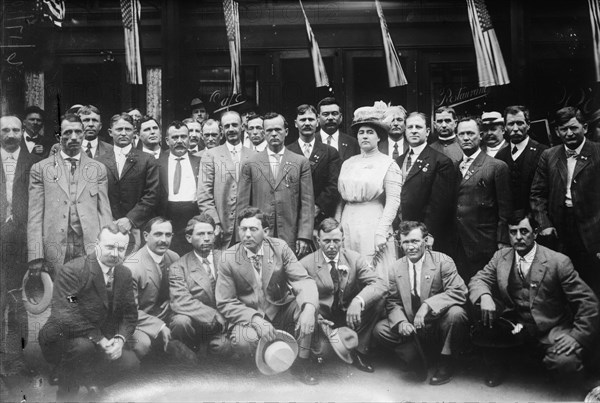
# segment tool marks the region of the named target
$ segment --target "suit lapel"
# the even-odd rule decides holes
[[[408,262],[408,258],[405,257],[400,260],[400,267],[397,278],[398,290],[405,308],[405,313],[408,315],[414,316],[411,298],[411,287],[410,282]]]
[[[431,290],[433,278],[435,277],[436,267],[429,253],[426,253],[421,270],[420,283],[420,294],[421,302],[429,298]]]
[[[573,174],[573,179],[577,177],[578,174],[590,163],[591,159],[591,155],[588,143],[589,140],[586,140],[586,142],[582,148],[581,152],[579,156],[577,156],[576,163]]]
[[[256,276],[255,271],[252,265],[245,249],[241,243],[237,243],[239,248],[237,253],[239,254],[236,261],[239,262],[239,268],[240,266],[239,272],[249,285],[253,288],[257,286]]]
[[[80,155],[80,162],[78,166],[78,175],[79,179],[77,183],[77,199],[78,199],[89,182],[89,180],[93,177],[97,177],[98,172],[94,172],[93,176],[90,171],[93,167],[94,171],[96,169],[96,165],[91,164],[92,159],[90,159],[83,151]]]
[[[485,152],[482,150],[472,163],[462,180],[463,184],[472,178],[480,169],[483,166],[486,156]]]
[[[568,182],[568,172],[566,158],[566,153],[563,145],[558,153],[557,158],[557,163],[556,161],[558,171],[563,183],[566,185]]]
[[[120,181],[119,180],[118,168],[117,167],[114,152],[110,153],[107,153],[106,158],[104,158],[102,162],[104,163],[106,167],[108,172],[113,176],[116,182]]]
[[[530,268],[530,298],[529,302],[530,308],[533,304],[533,302],[539,291],[542,282],[546,272],[546,259],[542,254],[539,245],[538,245],[533,261]]]
[[[421,166],[423,165],[427,165],[429,160],[430,155],[428,151],[426,146],[425,148],[421,153],[416,160],[412,161],[412,165],[405,179],[405,182],[411,179],[412,178],[421,171]]]
[[[221,166],[224,166],[226,171],[232,178],[236,179],[236,168],[231,154],[225,143],[223,146],[219,148],[218,153],[219,158],[221,161]],[[241,155],[240,158],[241,161]]]
[[[89,261],[91,274],[92,274],[93,280],[92,280],[95,287],[104,304],[105,308],[108,308],[108,295],[106,290],[106,286],[103,273],[101,268],[94,253],[90,257]]]
[[[58,165],[56,168],[57,170],[58,178],[57,182],[61,189],[68,195],[69,195],[68,175],[70,175],[70,171],[65,168],[66,161],[62,157],[59,153],[59,156],[57,157]]]
[[[289,150],[285,150],[281,159],[278,172],[278,176],[275,182],[275,188],[277,188],[283,179],[287,174],[290,168],[290,162],[288,161],[291,152]]]
[[[159,177],[160,183],[164,193],[165,194],[167,195],[167,201],[168,199],[168,166],[169,162],[168,157],[168,153],[165,157],[159,158]]]
[[[342,250],[340,250],[340,256],[338,262],[339,275],[340,280],[339,287],[343,292],[339,300],[342,301],[345,293],[348,287],[347,286],[350,282],[352,274],[349,263],[346,258]],[[348,269],[348,271],[344,273],[339,268],[342,266],[346,266]]]
[[[120,179],[124,178],[127,174],[136,164],[139,158],[138,151],[136,151],[133,147],[125,160],[125,163],[121,174]],[[152,159],[155,156],[151,156]]]
[[[152,258],[148,252],[146,247],[142,247],[141,257],[148,276],[151,281],[153,282],[157,289],[160,289],[160,278],[158,273],[158,269],[156,263]],[[166,258],[166,256],[162,259]]]
[[[505,299],[512,301],[512,299],[508,293],[508,285],[510,273],[512,271],[514,259],[514,252],[511,248],[508,253],[503,256],[503,263],[498,266],[497,273],[498,282],[500,290],[504,295]]]
[[[267,290],[270,281],[274,270],[274,252],[270,243],[266,242],[263,242],[263,253],[264,253],[262,261],[262,271],[261,275],[262,279],[262,286],[263,290]]]
[[[275,179],[272,174],[269,156],[267,152],[267,148],[260,153],[258,168],[262,173],[263,178],[268,182],[272,189],[276,189],[275,183]],[[257,178],[254,180],[262,180],[261,178]]]
[[[214,291],[212,288],[210,279],[201,261],[200,261],[193,252],[189,263],[190,277],[202,288],[211,296],[211,300],[214,299]],[[214,263],[214,255],[213,257],[213,265]]]

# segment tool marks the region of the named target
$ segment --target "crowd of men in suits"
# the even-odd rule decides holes
[[[374,372],[368,356],[374,342],[391,349],[424,381],[428,375],[421,344],[433,347],[437,367],[429,382],[435,386],[451,380],[471,322],[473,343],[485,351],[487,386],[497,386],[506,374],[503,352],[523,347],[541,352],[543,363],[551,370],[577,372],[585,366],[584,353],[600,350],[598,302],[600,274],[600,145],[585,138],[587,124],[579,109],[568,107],[558,110],[553,126],[561,143],[551,148],[530,138],[530,112],[522,105],[459,119],[451,107],[439,107],[432,118],[437,139],[429,144],[429,119],[423,114],[392,105],[383,114],[389,137],[380,142],[378,150],[396,161],[402,172],[401,206],[395,224],[400,258],[389,270],[389,279],[380,278],[361,254],[343,247],[344,233],[335,217],[340,198],[336,182],[343,162],[361,152],[357,139],[340,131],[343,112],[334,98],[324,98],[317,106],[299,105],[294,123],[300,138],[287,146],[288,121],[279,113],[256,114],[227,111],[211,120],[199,98],[193,101],[191,117],[162,127],[157,120],[134,109],[108,118],[92,105],[74,107],[61,118],[57,145],[42,133],[44,117],[42,109],[28,107],[23,120],[13,115],[0,117],[1,172],[0,215],[2,226],[2,313],[7,305],[7,290],[19,288],[26,270],[31,278],[48,271],[55,280],[51,316],[38,336],[45,359],[54,366],[60,399],[74,398],[80,385],[93,392],[125,372],[135,371],[146,356],[172,351],[189,356],[204,347],[211,353],[241,358],[256,354],[262,343],[275,343],[289,333],[296,338],[298,353],[291,370],[304,384],[317,384],[319,364],[330,348],[362,371]],[[267,373],[279,373],[275,348],[258,356]],[[335,330],[350,328],[339,345],[348,345],[346,356],[331,341]],[[99,139],[103,122],[107,123],[112,145]]]

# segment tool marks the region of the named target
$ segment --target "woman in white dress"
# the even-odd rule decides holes
[[[361,154],[352,157],[343,163],[338,182],[338,188],[342,198],[341,223],[344,233],[344,244],[346,248],[360,253],[372,263],[379,275],[386,279],[389,267],[396,259],[396,249],[392,232],[392,223],[398,212],[402,180],[401,171],[395,161],[378,150],[378,142],[387,137],[387,126],[382,122],[383,110],[375,107],[363,107],[355,110],[353,123],[351,127],[359,143]]]

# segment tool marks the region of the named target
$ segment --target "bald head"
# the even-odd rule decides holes
[[[0,146],[6,151],[10,153],[14,152],[18,148],[22,138],[23,133],[22,128],[22,122],[18,117],[14,116],[4,116],[0,118]]]

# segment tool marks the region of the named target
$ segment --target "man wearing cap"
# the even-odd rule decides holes
[[[25,109],[23,122],[24,134],[21,141],[20,148],[25,152],[36,155],[41,158],[45,158],[49,155],[52,145],[56,143],[56,141],[54,137],[48,134],[43,133],[44,126],[45,112],[37,106],[30,106]]]
[[[403,106],[399,105],[400,106],[389,106],[384,112],[383,119],[383,123],[389,126],[388,137],[378,143],[378,147],[379,151],[395,160],[408,150],[408,143],[405,138],[406,127],[405,122],[407,111]]]
[[[138,120],[136,127],[139,135],[139,140],[137,148],[145,153],[152,155],[157,160],[168,152],[161,148],[162,143],[162,137],[160,125],[152,116],[145,116]]]
[[[299,140],[289,145],[288,149],[296,154],[305,156],[310,162],[314,196],[315,200],[315,222],[316,226],[322,220],[327,217],[333,217],[340,198],[339,192],[337,186],[338,179],[341,163],[338,152],[332,147],[317,141],[315,137],[318,125],[316,109],[311,105],[304,104],[297,107],[297,116],[295,121],[295,125],[299,133]]]
[[[322,356],[326,344],[322,343],[327,337],[325,331],[342,326],[346,326],[356,331],[358,335],[359,344],[357,348],[351,351],[352,363],[357,369],[367,372],[374,372],[373,366],[368,362],[367,355],[370,345],[372,331],[382,310],[387,288],[384,280],[378,276],[359,253],[343,248],[343,234],[341,225],[333,218],[327,218],[319,224],[318,241],[320,249],[304,257],[300,262],[316,282],[319,294],[319,321],[325,325],[326,329],[316,328],[319,336],[314,339],[313,350],[317,356]]]
[[[316,139],[324,144],[330,145],[338,151],[340,158],[342,162],[355,155],[361,154],[357,139],[340,131],[340,127],[343,119],[343,115],[339,104],[334,97],[326,97],[317,104],[317,108],[319,115],[319,120],[320,132]]]
[[[208,114],[205,106],[203,102],[200,98],[193,98],[190,104],[190,109],[191,113],[190,118],[195,120],[202,124],[204,122],[208,119]]]
[[[194,154],[196,156],[202,157],[207,150],[219,146],[221,142],[222,137],[222,133],[221,126],[220,122],[213,119],[207,119],[202,125],[202,139],[205,145],[205,149],[199,151]]]
[[[519,347],[529,353],[537,349],[544,365],[548,369],[561,374],[581,371],[583,367],[582,359],[595,351],[599,332],[599,309],[598,300],[591,289],[578,275],[568,257],[536,243],[535,239],[539,231],[539,227],[532,214],[519,209],[510,218],[508,224],[511,247],[497,251],[487,265],[469,281],[469,299],[481,312],[481,319],[473,333],[473,343],[485,347],[486,368],[485,383],[491,387],[499,385],[506,374],[508,361],[506,357],[509,348],[513,350]]]
[[[506,108],[504,114],[506,130],[510,140],[510,146],[498,152],[496,158],[502,160],[508,165],[510,173],[510,183],[513,196],[513,210],[529,210],[530,192],[536,169],[542,153],[548,147],[530,138],[528,134],[530,126],[529,111],[525,106],[514,105]]]
[[[497,153],[508,145],[504,137],[505,130],[504,129],[504,120],[502,116],[499,112],[494,111],[490,112],[484,112],[481,117],[484,134],[484,144],[486,153],[491,157],[495,157]]]
[[[384,346],[394,350],[397,355],[409,365],[413,367],[419,380],[425,380],[428,374],[424,359],[421,343],[427,341],[439,341],[441,335],[442,347],[434,374],[430,380],[430,385],[441,385],[451,381],[454,372],[455,360],[460,351],[462,342],[467,333],[468,318],[464,308],[468,289],[458,273],[453,260],[447,255],[433,251],[428,251],[426,239],[428,232],[424,224],[412,221],[403,221],[400,225],[400,243],[405,254],[403,258],[394,263],[390,275],[390,291],[386,303],[386,318],[377,323],[374,332],[374,338]]]
[[[241,168],[255,152],[243,146],[241,142],[242,127],[240,115],[234,111],[226,111],[221,117],[221,126],[226,139],[226,143],[206,151],[202,156],[200,176],[198,181],[197,194],[197,202],[200,211],[211,215],[216,223],[215,234],[218,240],[218,246],[224,250],[231,246],[231,241],[235,242],[235,236],[234,231],[237,201],[238,186]]]
[[[133,335],[134,342],[132,348],[140,360],[148,354],[152,347],[166,349],[171,337],[171,332],[168,326],[170,317],[169,300],[169,266],[174,262],[179,259],[179,255],[169,249],[173,235],[172,223],[161,216],[150,219],[146,224],[143,233],[146,245],[126,259],[124,265],[131,270],[133,282],[134,296],[138,311],[138,317],[136,329]]]
[[[83,152],[81,146],[84,135],[83,125],[78,115],[65,115],[61,119],[60,151],[32,166],[30,175],[28,216],[27,227],[28,259],[30,269],[35,272],[41,269],[45,264],[50,267],[59,266],[77,257],[86,255],[86,247],[92,245],[102,227],[113,221],[109,199],[107,180],[107,169],[105,165],[90,158]]]
[[[238,211],[250,206],[255,206],[259,208],[268,216],[271,223],[271,235],[285,241],[300,257],[309,252],[309,248],[312,241],[315,212],[315,203],[310,164],[309,160],[292,152],[284,146],[284,141],[288,133],[288,125],[286,119],[280,114],[272,112],[264,115],[264,125],[268,146],[263,152],[253,154],[242,167],[238,193]]]
[[[263,338],[267,341],[273,341],[276,337],[275,329],[280,329],[296,335],[300,347],[297,360],[292,368],[292,373],[305,383],[310,385],[318,383],[314,370],[309,360],[311,342],[317,319],[318,293],[315,282],[296,258],[293,252],[283,240],[267,237],[269,225],[266,216],[258,208],[248,207],[238,212],[237,223],[238,231],[241,242],[227,250],[221,257],[216,287],[217,308],[232,326],[230,334],[233,349],[241,354],[250,355],[256,350],[258,340]]]
[[[252,149],[258,152],[263,151],[267,146],[267,142],[266,142],[262,117],[251,111],[246,117],[246,121],[245,130],[246,134],[243,146]]]
[[[39,333],[39,343],[46,361],[57,366],[59,379],[57,395],[57,401],[77,401],[79,386],[87,386],[89,390],[97,390],[121,379],[124,374],[139,370],[139,362],[128,343],[135,330],[138,316],[135,302],[131,271],[123,265],[128,238],[116,225],[110,224],[99,231],[95,246],[97,251],[68,263],[59,270],[55,279],[51,313],[49,319]]]
[[[215,285],[220,273],[219,265],[222,261],[222,254],[220,250],[214,248],[215,236],[215,223],[210,215],[203,213],[189,220],[186,230],[186,237],[193,250],[183,256],[170,267],[169,272],[171,310],[173,314],[170,325],[173,338],[182,342],[188,347],[196,352],[203,344],[208,343],[208,351],[217,354],[223,354],[229,352],[229,340],[226,334],[228,329],[226,319],[217,309],[215,297]]]
[[[442,106],[437,108],[434,115],[434,126],[437,136],[437,140],[432,143],[431,147],[437,151],[442,153],[450,158],[455,163],[460,162],[463,157],[463,152],[457,140],[456,134],[455,130],[457,126],[457,116],[455,111],[452,107]]]

